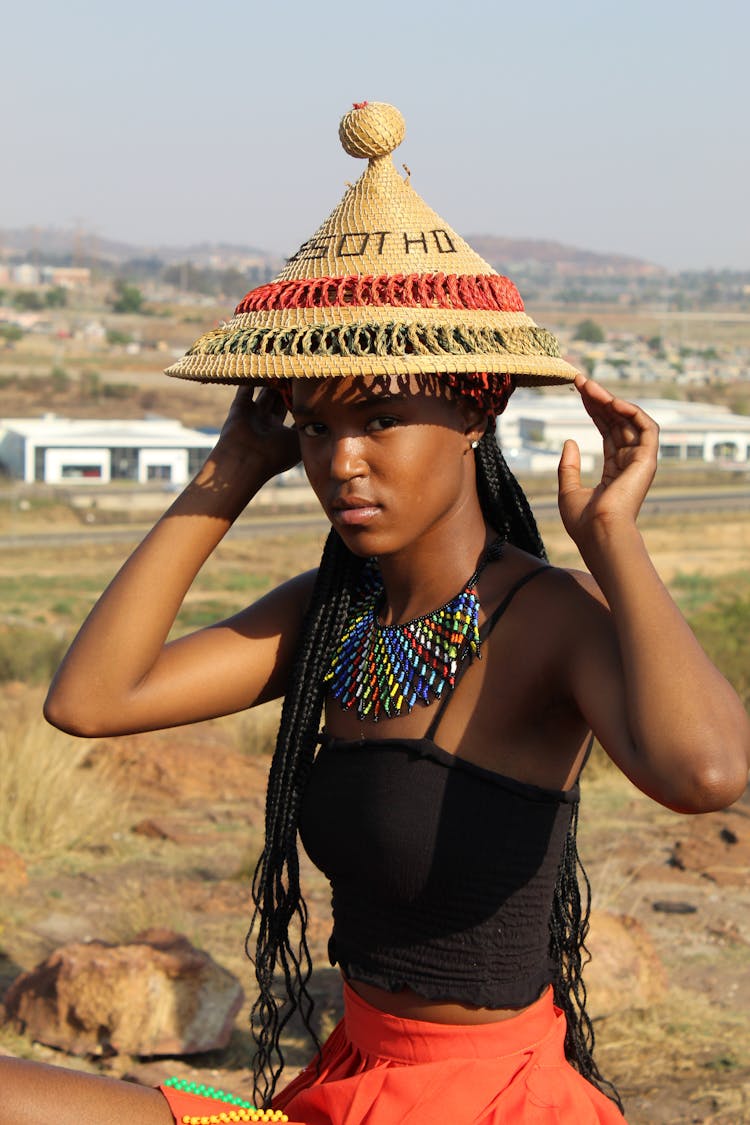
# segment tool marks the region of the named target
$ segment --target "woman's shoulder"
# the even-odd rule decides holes
[[[570,598],[582,596],[593,597],[596,601],[604,602],[604,597],[595,580],[589,572],[579,568],[560,566],[530,553],[512,544],[506,544],[503,551],[503,560],[510,580],[521,581],[538,572],[540,577],[544,576],[544,581],[538,585],[538,589],[551,585],[558,596],[566,589]]]
[[[514,602],[514,615],[519,624],[523,624],[529,638],[538,642],[543,635],[551,641],[555,634],[569,641],[574,631],[579,636],[610,618],[607,603],[595,579],[586,570],[556,565],[508,544],[504,555],[503,566],[496,569],[487,607],[489,613]]]

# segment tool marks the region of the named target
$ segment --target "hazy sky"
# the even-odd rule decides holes
[[[116,5],[106,0],[11,0],[2,16],[0,230],[33,224],[69,227],[79,220],[88,231],[151,245],[226,239],[288,254],[317,228],[364,166],[343,153],[337,137],[338,120],[354,100],[391,101],[406,116],[407,136],[396,157],[410,166],[416,191],[462,235],[478,233],[554,239],[585,248],[629,253],[674,268],[750,268],[750,62],[750,4],[745,0],[451,0],[373,0],[368,2],[133,0]]]

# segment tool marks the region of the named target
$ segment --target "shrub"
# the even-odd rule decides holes
[[[137,388],[134,384],[124,383],[104,383],[102,390],[104,397],[121,400],[127,399],[134,396],[137,392]]]
[[[698,611],[690,617],[690,623],[698,639],[714,663],[732,684],[746,707],[750,706],[750,597],[746,595],[726,595],[716,604]]]

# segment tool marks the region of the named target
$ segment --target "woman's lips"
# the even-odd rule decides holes
[[[362,526],[372,521],[380,511],[379,506],[363,501],[361,503],[351,504],[334,508],[333,517],[334,522],[346,526]]]

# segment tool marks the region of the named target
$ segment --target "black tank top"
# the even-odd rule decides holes
[[[441,748],[433,739],[451,694],[440,701],[426,737],[349,741],[323,735],[302,803],[299,832],[307,854],[331,881],[334,929],[329,945],[331,964],[338,963],[347,977],[393,991],[408,987],[426,998],[494,1008],[521,1007],[533,1002],[552,979],[553,967],[549,952],[550,918],[555,886],[578,787],[563,791],[524,783],[476,765]],[[488,620],[483,631],[486,637],[524,584],[553,568],[542,566],[522,576]]]

